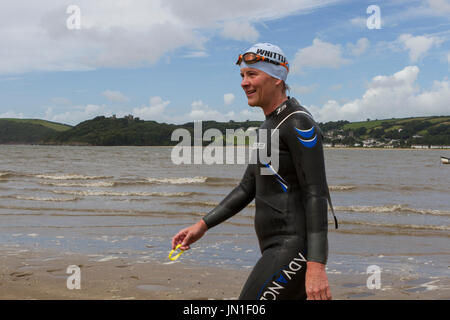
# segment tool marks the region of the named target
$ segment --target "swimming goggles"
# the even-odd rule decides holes
[[[171,252],[169,254],[168,258],[173,261],[177,260],[184,251],[184,250],[179,249],[181,250],[180,251],[176,256],[172,257],[172,254],[181,247],[181,244],[179,244],[174,248],[176,249],[171,250]]]
[[[236,63],[238,65],[240,65],[243,61],[247,64],[253,64],[259,61],[263,61],[271,63],[276,65],[280,65],[284,66],[289,72],[289,64],[286,62],[279,62],[268,58],[258,54],[252,52],[248,52],[244,54],[240,54]]]

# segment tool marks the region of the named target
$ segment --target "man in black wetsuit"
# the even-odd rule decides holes
[[[191,244],[201,238],[206,231],[236,214],[255,199],[255,227],[262,255],[247,280],[238,299],[332,299],[325,269],[328,253],[327,226],[327,199],[331,203],[326,179],[321,131],[309,112],[294,99],[286,96],[286,87],[285,82],[289,68],[286,58],[279,47],[266,43],[258,43],[241,55],[237,63],[240,67],[242,81],[241,85],[247,97],[249,106],[260,106],[267,118],[259,129],[266,129],[268,135],[273,134],[273,129],[278,130],[279,137],[278,146],[279,157],[278,168],[274,169],[271,164],[260,161],[248,165],[240,184],[223,199],[220,204],[195,224],[181,231],[172,238],[172,248],[181,243],[181,250],[187,250]],[[273,175],[261,174],[263,168],[272,169]],[[267,149],[271,140],[267,136]]]

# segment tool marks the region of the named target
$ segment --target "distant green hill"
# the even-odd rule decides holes
[[[73,127],[72,126],[65,124],[58,123],[45,120],[37,119],[27,119],[7,118],[0,118],[0,120],[13,121],[11,122],[20,123],[33,124],[40,125],[59,132],[68,130]]]
[[[147,146],[155,145],[162,146],[177,145],[179,141],[171,141],[172,132],[178,128],[183,128],[189,131],[193,139],[194,123],[192,122],[181,125],[168,124],[141,120],[130,115],[122,118],[100,116],[90,120],[84,121],[73,127],[58,123],[35,119],[0,119],[0,144],[27,143],[61,145],[104,145],[109,146],[124,145]],[[436,116],[394,119],[371,120],[356,122],[340,121],[319,123],[325,137],[324,142],[334,145],[362,146],[368,143],[377,146],[409,147],[413,144],[430,145],[450,145],[450,116]],[[213,121],[202,121],[203,134],[207,129],[213,128],[218,129],[224,136],[227,129],[236,129],[241,128],[246,131],[249,127],[257,127],[261,126],[261,121],[251,121],[239,122],[231,121],[224,123]],[[203,142],[204,146],[211,142]]]
[[[441,124],[450,121],[450,116],[442,116],[438,117],[420,117],[400,118],[396,119],[396,118],[381,120],[374,120],[355,122],[345,124],[342,128],[345,130],[352,130],[364,127],[367,129],[375,129],[385,127],[390,127],[394,126],[403,127],[411,122],[417,121],[421,121],[425,122],[427,121],[433,124]]]
[[[406,147],[414,144],[419,145],[450,145],[450,116],[432,116],[428,117],[415,117],[395,119],[371,120],[350,123],[346,121],[328,122],[320,125],[325,133],[327,131],[326,142],[336,144],[338,143],[352,146],[359,143],[363,145],[365,140],[371,139],[375,139],[377,144],[388,144],[397,147]]]
[[[174,125],[160,124],[154,121],[145,121],[129,117],[121,118],[98,116],[96,118],[82,122],[70,129],[42,139],[44,144],[59,144],[82,145],[102,145],[106,146],[121,145],[169,145],[171,132],[178,126]]]
[[[34,144],[39,143],[44,139],[60,132],[71,129],[72,127],[68,125],[37,119],[22,119],[4,118],[0,118],[0,144]]]
[[[100,116],[93,119],[82,122],[69,130],[49,136],[43,139],[42,143],[47,144],[95,145],[111,146],[120,145],[149,146],[149,145],[164,146],[176,145],[180,141],[171,141],[172,132],[176,129],[183,128],[189,131],[193,140],[194,136],[194,123],[188,123],[181,125],[168,124],[151,121],[144,121],[130,115],[123,118],[108,117]],[[244,130],[252,126],[259,126],[262,122],[237,122],[231,121],[227,123],[221,123],[214,121],[204,121],[202,124],[202,131],[212,128],[218,129],[225,134],[225,129],[233,129],[244,128]],[[205,145],[211,142],[204,142]]]

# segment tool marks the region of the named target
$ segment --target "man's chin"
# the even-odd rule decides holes
[[[248,105],[252,107],[256,107],[259,106],[257,102],[258,101],[256,101],[249,99],[248,100]]]

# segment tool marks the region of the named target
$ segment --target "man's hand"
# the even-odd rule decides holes
[[[191,249],[189,245],[193,243],[199,239],[204,235],[208,228],[206,224],[203,219],[202,219],[195,224],[178,232],[172,239],[172,250],[179,244],[181,244],[180,250],[186,250]]]
[[[315,262],[307,262],[306,279],[305,283],[307,296],[307,300],[331,300],[332,298],[325,269],[325,265],[321,263]]]

